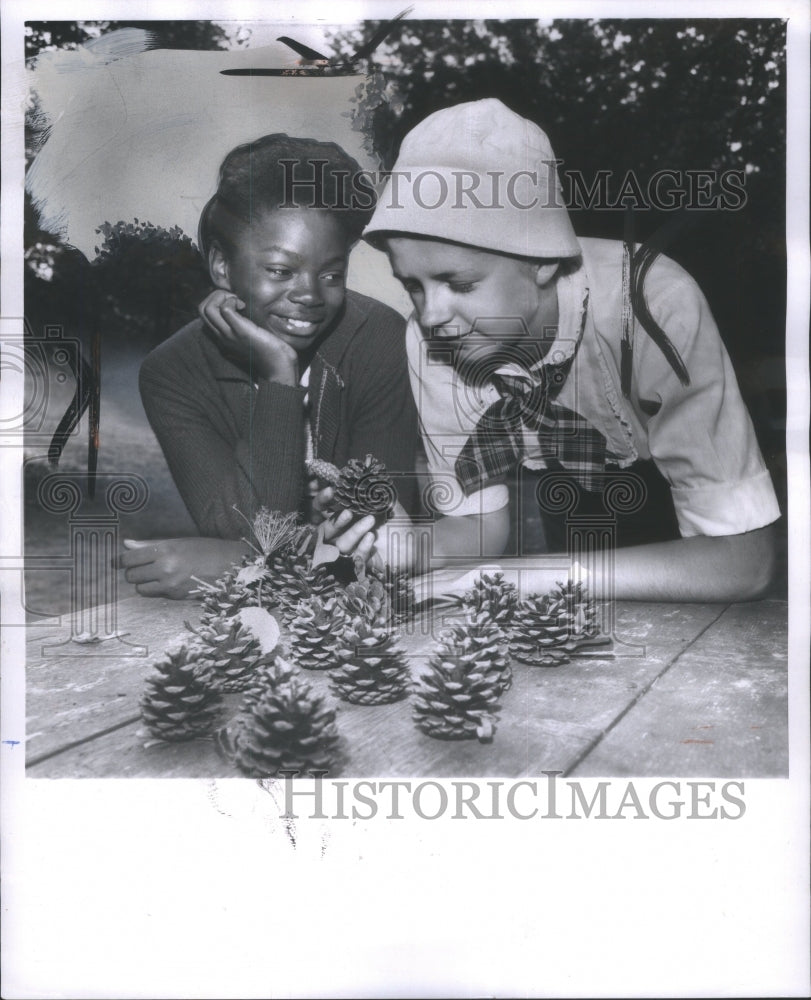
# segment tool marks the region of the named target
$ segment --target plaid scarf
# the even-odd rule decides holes
[[[586,490],[597,492],[603,487],[601,475],[606,468],[607,452],[605,437],[581,416],[556,402],[555,398],[565,382],[573,361],[571,357],[561,364],[546,366],[525,377],[494,374],[490,380],[501,397],[486,410],[455,462],[455,473],[467,497],[483,488],[487,483],[503,479],[505,473],[518,464],[525,451],[523,426],[538,434],[541,455],[548,468],[564,468],[572,471]]]

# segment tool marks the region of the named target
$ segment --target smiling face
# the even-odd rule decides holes
[[[313,209],[286,209],[267,212],[255,217],[249,225],[240,224],[232,235],[232,247],[227,254],[218,245],[212,248],[210,258],[211,277],[216,286],[233,292],[246,303],[246,315],[258,326],[272,333],[298,351],[308,348],[324,333],[328,331],[339,315],[345,296],[345,279],[349,247],[345,232],[330,213]]]
[[[453,350],[454,366],[462,372],[472,368],[487,374],[505,361],[522,357],[532,361],[540,359],[544,348],[544,330],[557,323],[557,302],[552,281],[558,265],[522,259],[450,243],[397,236],[386,239],[386,247],[394,273],[411,297],[419,323],[426,337],[441,341]]]

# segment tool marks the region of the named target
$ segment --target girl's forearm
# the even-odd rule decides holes
[[[522,597],[546,592],[567,577],[584,578],[594,596],[600,599],[719,602],[751,600],[764,596],[772,581],[775,562],[772,525],[739,535],[711,537],[701,536],[607,551],[592,560],[579,558],[578,563],[566,553],[516,558],[499,556],[504,547],[506,526],[497,518],[487,517],[444,518],[433,524],[394,524],[387,528],[386,536],[379,539],[378,551],[389,563],[422,575],[440,570],[443,580],[476,564],[496,563],[519,588]]]
[[[753,600],[763,596],[771,584],[775,563],[772,526],[768,526],[754,531],[730,536],[700,536],[607,551],[591,561],[580,558],[577,565],[565,554],[523,559],[501,559],[498,564],[518,585],[523,598],[532,593],[544,593],[563,577],[566,568],[572,577],[584,579],[593,595],[599,599],[687,602],[715,602]]]

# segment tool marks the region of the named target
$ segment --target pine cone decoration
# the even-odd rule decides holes
[[[183,741],[211,734],[217,724],[222,707],[222,696],[213,681],[210,669],[196,659],[197,651],[184,645],[166,652],[163,658],[155,663],[153,672],[146,682],[146,688],[141,700],[141,713],[147,731],[157,741]]]
[[[299,602],[317,596],[325,600],[337,592],[338,583],[323,564],[313,568],[311,556],[290,549],[270,557],[267,569],[265,590],[273,594],[273,600],[281,607],[286,624],[291,621]]]
[[[391,610],[391,616],[394,623],[399,624],[412,620],[416,611],[416,597],[413,582],[410,574],[403,572],[391,572],[386,576],[385,585],[388,592]]]
[[[307,600],[300,601],[289,626],[290,636],[290,651],[300,667],[307,669],[322,670],[335,665],[335,651],[344,622],[344,613],[335,596],[324,601],[315,596]]]
[[[209,623],[198,632],[199,660],[210,668],[215,682],[224,692],[245,691],[250,685],[254,673],[265,664],[273,661],[273,654],[263,654],[259,640],[237,619],[221,617]]]
[[[230,739],[222,742],[227,754],[247,776],[259,778],[276,776],[283,771],[295,771],[304,777],[311,771],[330,771],[338,738],[334,709],[327,708],[322,697],[314,695],[309,684],[296,676],[274,682],[255,699],[250,699],[235,721]]]
[[[352,618],[360,617],[369,622],[377,622],[381,624],[388,620],[389,615],[388,602],[388,597],[385,586],[380,579],[368,576],[361,580],[348,584],[340,596],[340,600],[347,617]]]
[[[492,622],[487,611],[483,610],[475,614],[469,614],[466,622],[452,628],[455,643],[463,647],[481,662],[488,662],[488,667],[501,672],[501,679],[498,685],[498,693],[499,697],[512,687],[513,676],[507,649],[507,644],[504,633],[500,627]]]
[[[293,678],[299,676],[298,672],[292,664],[280,655],[276,655],[275,658],[267,658],[263,659],[250,679],[250,684],[246,687],[240,707],[240,714],[250,709],[255,704],[270,690],[287,683]]]
[[[246,582],[241,575],[243,569],[251,565],[251,561],[247,556],[240,565],[228,570],[213,583],[198,580],[198,586],[190,595],[201,600],[201,621],[207,625],[222,617],[231,617],[244,607],[260,605],[259,581]]]
[[[339,482],[341,474],[340,469],[332,463],[322,459],[315,458],[306,463],[307,470],[309,474],[325,482],[329,485],[334,486]]]
[[[384,588],[387,599],[388,620],[395,624],[399,624],[412,619],[415,613],[416,600],[412,577],[405,571],[397,571],[388,566],[379,568],[368,565],[362,568],[363,578],[358,582],[365,583],[376,580]]]
[[[512,623],[509,648],[511,654],[516,660],[536,666],[555,666],[568,661],[568,657],[561,647],[565,645],[568,636],[566,623],[559,624],[557,615],[558,609],[550,599],[549,595],[533,595],[519,605]]]
[[[462,625],[446,630],[436,642],[429,663],[430,671],[419,679],[414,701],[414,718],[419,728],[430,736],[449,739],[477,738],[484,742],[492,737],[499,696],[509,685],[511,678],[503,651],[500,647],[501,635],[495,626]]]
[[[339,697],[352,703],[369,705],[386,703],[398,700],[405,695],[410,681],[410,675],[404,653],[398,644],[396,637],[382,619],[370,622],[365,616],[356,616],[349,621],[344,630],[335,651],[336,666],[329,673],[332,688]]]
[[[560,584],[548,595],[550,603],[550,612],[556,614],[560,625],[564,625],[567,631],[567,648],[572,649],[584,640],[592,639],[598,636],[599,630],[597,619],[597,606],[582,583],[574,583],[570,581],[565,584]]]
[[[513,619],[518,602],[517,586],[504,580],[503,573],[496,572],[492,574],[481,573],[471,590],[464,595],[461,603],[469,615],[476,616],[484,612],[493,623],[505,629]]]
[[[387,519],[394,507],[397,497],[396,489],[390,476],[386,474],[385,465],[374,458],[371,454],[367,454],[364,460],[351,459],[341,470],[339,479],[334,489],[334,502],[336,506],[348,509],[361,517],[373,513],[377,524],[381,524]]]
[[[515,659],[537,666],[557,666],[568,661],[568,655],[583,644],[589,644],[598,636],[599,630],[596,619],[596,606],[581,583],[560,585],[544,596],[533,596],[519,606],[511,626],[510,651]]]
[[[285,607],[299,599],[300,579],[301,575],[307,571],[310,561],[309,556],[297,552],[294,548],[290,547],[273,554],[267,559],[265,578],[265,589],[271,594],[275,603]]]

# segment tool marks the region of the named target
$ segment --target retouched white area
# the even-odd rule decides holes
[[[91,260],[103,239],[96,231],[101,223],[138,220],[168,228],[177,226],[196,242],[199,214],[216,187],[218,168],[225,155],[237,145],[274,131],[338,142],[367,169],[375,165],[362,146],[363,134],[350,129],[350,100],[362,76],[315,79],[292,77],[222,77],[221,69],[280,66],[276,47],[262,50],[197,52],[155,49],[114,61],[83,49],[44,53],[29,76],[51,125],[50,135],[29,171],[28,186],[49,227],[55,227]]]
[[[221,69],[295,66],[295,54],[281,43],[235,51],[198,52],[167,50],[138,51],[147,41],[146,33],[128,28],[121,45],[102,45],[104,37],[79,50],[44,53],[27,77],[52,128],[30,171],[26,182],[43,216],[45,227],[60,234],[92,260],[105,237],[96,231],[105,222],[141,220],[168,229],[177,226],[196,243],[199,214],[215,189],[219,163],[234,146],[272,132],[336,141],[366,169],[376,173],[379,163],[363,147],[363,134],[350,128],[351,99],[363,76],[322,79],[222,77]],[[352,253],[347,286],[375,297],[408,315],[411,310],[408,298],[394,278],[384,256],[361,242]],[[288,31],[284,24],[263,27],[262,38]]]

